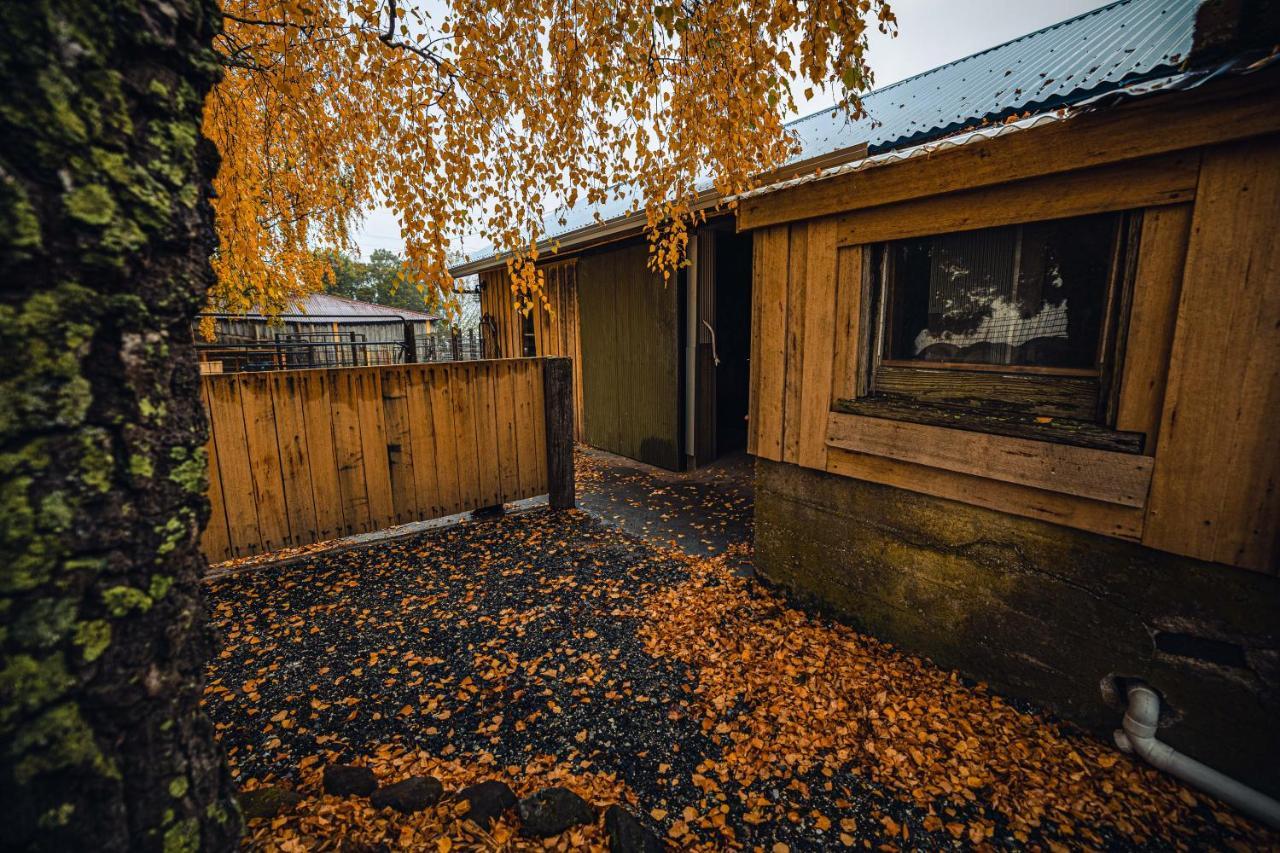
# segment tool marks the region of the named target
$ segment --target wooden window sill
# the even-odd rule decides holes
[[[837,400],[832,411],[923,425],[1075,446],[1128,454],[1142,454],[1145,435],[1140,432],[1118,431],[1083,421],[1067,418],[1045,418],[1030,414],[987,412],[955,406],[934,405],[912,401],[879,397]]]
[[[1030,487],[1139,509],[1145,505],[1151,481],[1154,459],[1146,456],[909,422],[835,411],[828,418],[827,445],[843,449]]]

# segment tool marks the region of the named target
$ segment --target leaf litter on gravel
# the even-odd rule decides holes
[[[295,811],[251,822],[248,844],[266,849],[404,848],[511,849],[543,844],[518,837],[511,817],[486,836],[457,818],[447,801],[415,816],[376,811],[366,801],[320,796],[318,776],[325,762],[363,763],[388,783],[420,771],[438,776],[449,792],[481,779],[506,779],[520,794],[563,783],[600,808],[620,801],[679,848],[824,849],[846,846],[897,848],[969,846],[1088,847],[1266,846],[1277,838],[1071,728],[1012,707],[990,691],[863,635],[790,607],[780,595],[729,570],[751,556],[744,546],[715,559],[699,559],[630,538],[578,514],[541,511],[226,577],[209,583],[211,606],[223,643],[209,666],[205,702],[241,787],[289,784],[305,796]],[[605,838],[599,821],[548,843],[563,849],[600,847]]]

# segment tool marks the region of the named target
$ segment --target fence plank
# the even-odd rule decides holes
[[[531,368],[526,371],[527,382],[530,386],[532,402],[526,427],[534,433],[534,456],[537,473],[536,488],[538,493],[546,492],[548,481],[546,450],[546,425],[543,416],[545,409],[545,395],[543,383],[543,369],[545,361],[529,362]]]
[[[380,529],[396,524],[392,497],[386,434],[383,413],[381,382],[382,370],[362,370],[355,373],[353,378],[356,391],[362,450],[372,529]]]
[[[300,392],[299,377],[291,372],[269,374],[267,380],[275,421],[275,428],[291,543],[299,545],[317,541],[316,511],[308,461],[309,457],[303,408],[303,396]]]
[[[273,550],[293,544],[290,532],[270,388],[263,374],[238,374],[253,494],[257,507],[258,525],[262,549]]]
[[[210,503],[210,517],[202,536],[202,549],[211,562],[220,562],[232,557],[218,460],[211,422],[209,437],[205,445],[208,473],[208,495]],[[209,392],[207,383],[202,383],[201,394],[206,410],[209,411]]]
[[[394,369],[382,372],[381,379],[382,403],[390,481],[391,496],[396,524],[403,524],[425,517],[418,505],[418,490],[415,478],[416,462],[408,411],[407,370]]]
[[[514,387],[515,366],[508,362],[497,362],[492,386],[495,402],[497,437],[497,457],[500,487],[500,492],[510,500],[518,494],[522,498],[519,475],[517,424],[518,412]]]
[[[458,465],[458,449],[453,424],[455,417],[452,395],[453,376],[459,371],[444,366],[432,367],[431,376],[432,410],[441,501],[441,513],[446,515],[458,512],[463,504],[459,488]]]
[[[476,505],[480,499],[476,433],[474,426],[475,411],[472,385],[476,378],[473,364],[460,365],[452,374],[451,382],[453,409],[453,420],[452,424],[457,452],[459,509]]]
[[[328,375],[337,475],[343,510],[345,535],[372,529],[370,525],[372,520],[367,491],[359,419],[357,392],[354,386],[354,371],[338,370]]]
[[[336,538],[351,529],[345,520],[341,492],[338,479],[338,468],[333,435],[333,417],[327,374],[317,371],[306,371],[299,374],[297,387],[300,392],[308,452],[308,467],[315,510],[318,542]]]
[[[231,557],[249,556],[263,551],[258,525],[256,500],[245,498],[244,490],[251,487],[252,479],[249,466],[240,391],[236,376],[213,377],[209,385],[209,405],[221,475],[229,534]]]
[[[537,437],[533,427],[533,414],[534,399],[532,395],[532,387],[528,380],[528,362],[515,362],[513,366],[512,388],[515,402],[514,406],[517,443],[517,468],[521,492],[536,494],[539,482],[537,458],[541,451],[537,444]]]
[[[447,514],[443,509],[438,474],[441,459],[437,452],[435,440],[436,432],[433,421],[432,396],[430,392],[431,372],[429,368],[415,367],[406,372],[407,415],[412,446],[414,484],[417,494],[417,506],[421,518],[432,518]]]
[[[477,440],[477,462],[480,498],[487,505],[499,505],[503,502],[498,462],[497,418],[495,410],[493,385],[496,383],[497,362],[481,362],[476,365],[476,380],[471,385],[476,414],[475,421]]]

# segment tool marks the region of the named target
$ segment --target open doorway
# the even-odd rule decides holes
[[[716,283],[716,333],[720,363],[716,375],[716,456],[746,450],[749,384],[750,324],[752,296],[752,235],[732,232],[723,232],[716,235],[717,266]]]
[[[726,455],[745,450],[747,434],[752,273],[752,236],[735,233],[732,222],[723,220],[703,227],[697,234],[692,281],[697,279],[688,296],[690,320],[686,340],[696,342],[685,351],[690,364],[685,380],[692,383],[692,414],[687,435],[688,464],[694,467],[704,465]]]

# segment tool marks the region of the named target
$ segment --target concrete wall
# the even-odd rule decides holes
[[[1161,691],[1171,712],[1159,736],[1179,749],[1276,795],[1280,790],[1280,579],[1164,553],[1131,542],[761,458],[757,463],[756,512],[756,568],[765,577],[875,636],[985,682],[1008,696],[1029,699],[1106,737],[1119,721],[1118,705],[1104,700],[1104,683],[1127,676],[1143,678]]]

